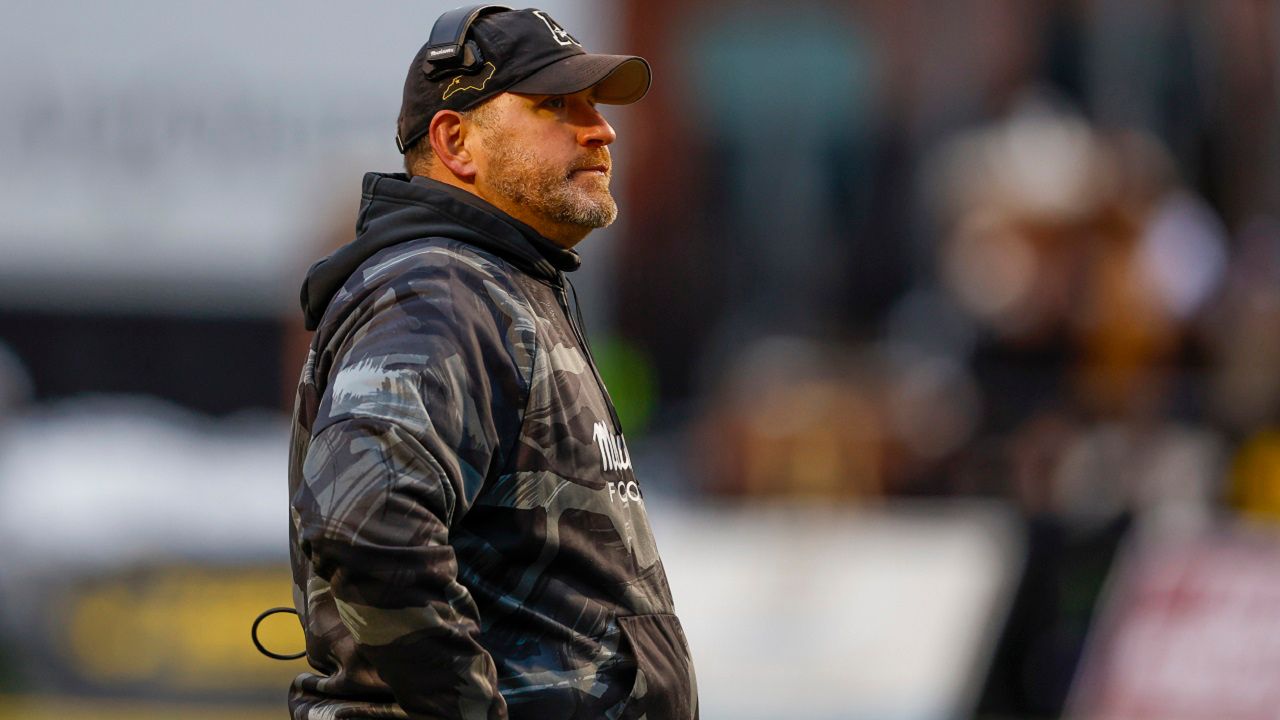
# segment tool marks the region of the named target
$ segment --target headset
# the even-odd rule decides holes
[[[479,71],[485,62],[475,41],[467,41],[466,37],[473,23],[480,17],[489,13],[512,10],[508,6],[492,4],[459,7],[442,14],[436,21],[430,34],[422,69],[433,82],[453,73],[468,74]]]
[[[466,38],[474,22],[485,14],[512,10],[508,6],[492,4],[459,7],[442,14],[433,25],[425,50],[420,68],[429,82],[437,82],[447,76],[476,74],[483,69],[485,62],[477,42]],[[401,154],[406,153],[406,147],[397,132],[396,145]]]

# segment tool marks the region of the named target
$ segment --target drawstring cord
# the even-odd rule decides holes
[[[251,640],[258,651],[266,657],[277,660],[288,661],[304,658],[306,651],[286,655],[273,652],[264,647],[258,636],[258,630],[261,623],[268,617],[275,614],[286,613],[299,614],[294,607],[276,607],[263,611],[253,622],[251,628]]]

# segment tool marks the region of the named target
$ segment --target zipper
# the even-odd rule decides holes
[[[616,433],[621,435],[623,431],[616,409],[596,365],[589,342],[574,313],[571,309],[568,297],[563,283],[558,283],[553,285],[562,310],[577,340],[586,354],[588,362],[607,406]]]

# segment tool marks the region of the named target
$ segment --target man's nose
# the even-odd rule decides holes
[[[579,131],[579,144],[588,147],[601,147],[609,145],[616,140],[616,132],[599,111],[592,107],[586,110],[583,119],[583,124]]]

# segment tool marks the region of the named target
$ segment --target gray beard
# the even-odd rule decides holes
[[[535,155],[526,149],[505,144],[491,148],[491,166],[499,169],[499,174],[490,178],[489,185],[508,200],[554,223],[594,229],[608,226],[617,218],[617,206],[605,182],[588,188],[576,183],[567,174],[567,170],[540,165]]]

